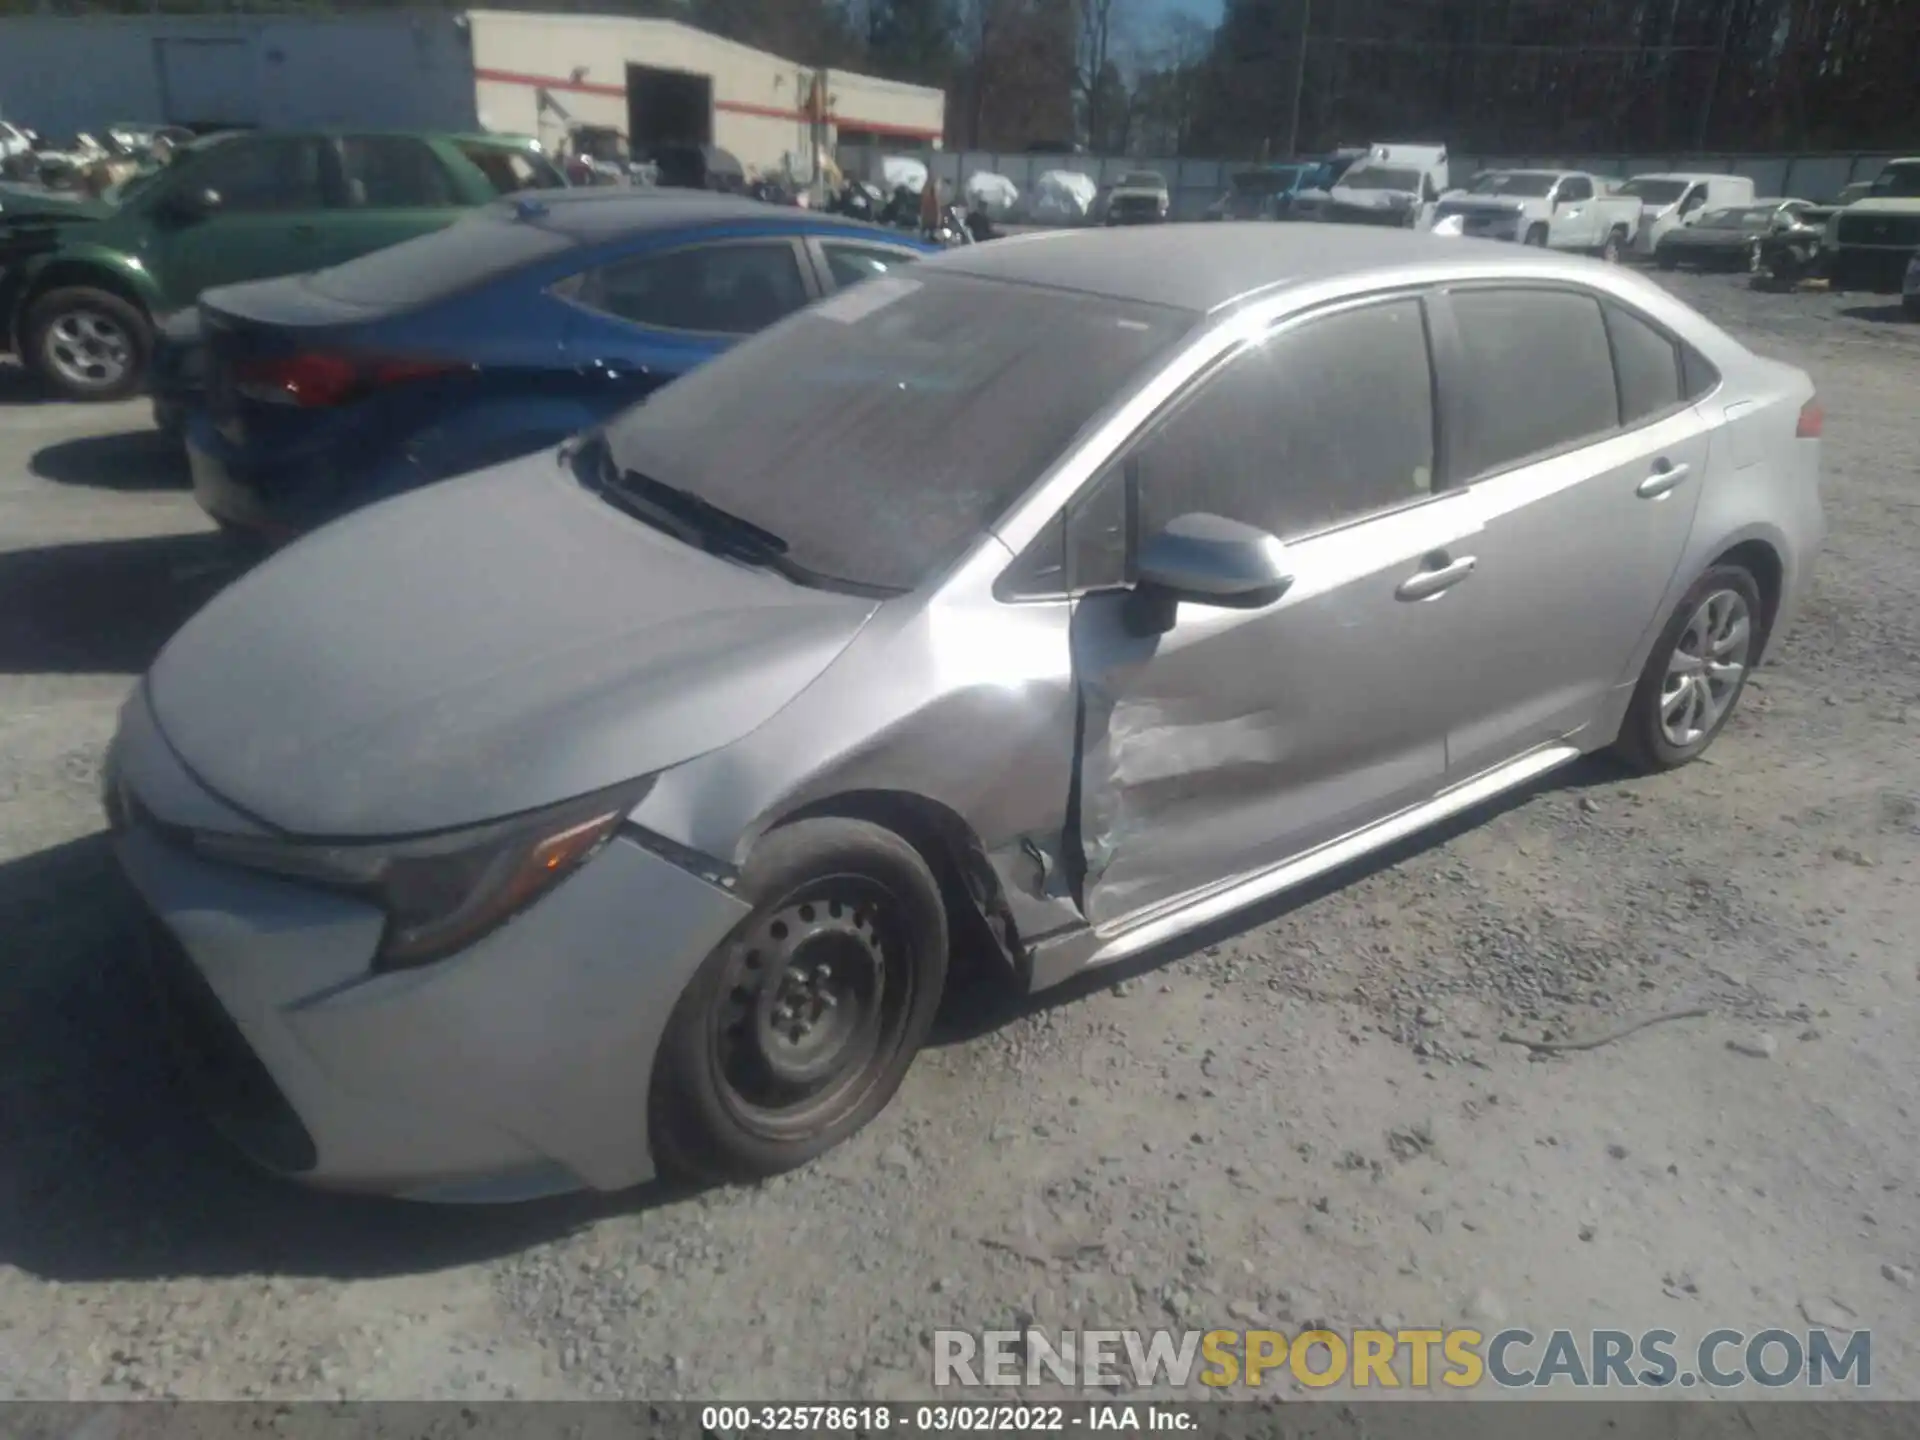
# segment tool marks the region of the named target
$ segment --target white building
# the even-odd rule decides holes
[[[943,93],[844,71],[819,72],[671,21],[497,10],[395,12],[325,17],[273,15],[155,15],[17,16],[0,18],[0,116],[55,136],[118,122],[299,128],[325,125],[513,132],[557,141],[568,118],[627,132],[638,154],[651,143],[710,143],[730,151],[751,168],[774,168],[789,158],[804,171],[812,143],[808,108],[818,74],[825,77],[828,145],[840,139],[912,149],[938,145],[945,126]]]

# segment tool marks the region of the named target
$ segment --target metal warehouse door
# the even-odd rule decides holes
[[[260,123],[260,96],[252,43],[244,38],[156,38],[155,43],[164,120],[179,125],[251,127]]]

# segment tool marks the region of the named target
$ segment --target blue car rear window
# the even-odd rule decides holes
[[[562,251],[577,243],[571,237],[492,210],[472,214],[444,229],[406,241],[305,277],[304,283],[316,293],[342,303],[378,310],[410,309],[430,304]]]

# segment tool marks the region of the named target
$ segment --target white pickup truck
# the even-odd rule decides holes
[[[1607,181],[1587,172],[1516,169],[1479,171],[1465,187],[1445,194],[1436,208],[1433,229],[1438,233],[1514,241],[1533,246],[1593,254],[1618,262],[1631,245],[1641,226],[1642,203],[1638,198],[1616,195]]]

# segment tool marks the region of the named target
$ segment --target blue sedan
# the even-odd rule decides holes
[[[373,501],[542,449],[606,419],[751,334],[822,297],[929,253],[932,247],[898,231],[730,196],[684,191],[583,190],[510,198],[439,231],[328,270],[208,291],[199,303],[206,348],[206,390],[184,426],[197,500],[226,530],[271,547]]]

